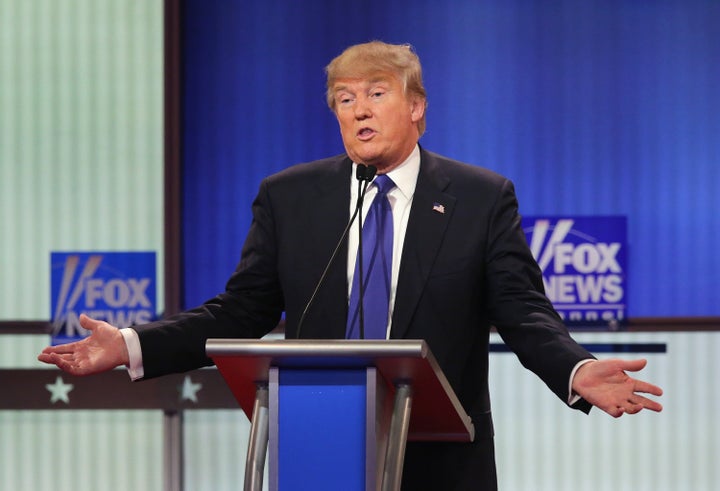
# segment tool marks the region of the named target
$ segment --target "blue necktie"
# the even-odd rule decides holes
[[[395,185],[387,175],[378,175],[373,182],[378,191],[370,207],[362,229],[363,252],[364,316],[365,339],[385,339],[388,321],[392,258],[393,236],[393,217],[387,194]],[[350,299],[346,338],[351,339],[359,339],[359,289],[359,264],[356,262]]]

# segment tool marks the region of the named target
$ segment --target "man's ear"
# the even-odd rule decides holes
[[[411,115],[412,122],[416,123],[421,120],[424,114],[426,104],[425,103],[425,99],[416,96],[411,99],[410,103]]]

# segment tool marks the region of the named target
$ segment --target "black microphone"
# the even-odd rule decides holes
[[[310,308],[313,303],[318,292],[324,282],[329,270],[348,235],[349,231],[357,216],[361,212],[365,194],[368,186],[377,172],[377,168],[373,165],[367,166],[363,164],[358,164],[356,170],[356,178],[358,181],[358,196],[355,209],[342,234],[317,284],[301,315],[296,332],[296,338],[299,339],[304,321]],[[360,276],[361,284],[362,286],[362,276]],[[360,238],[359,248],[362,239]],[[362,319],[361,321],[361,330],[362,328]]]

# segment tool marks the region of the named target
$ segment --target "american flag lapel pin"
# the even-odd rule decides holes
[[[445,213],[445,206],[437,202],[436,201],[433,205],[433,211],[443,214]]]

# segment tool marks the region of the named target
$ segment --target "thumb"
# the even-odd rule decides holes
[[[79,318],[80,324],[83,328],[93,332],[105,322],[97,320],[90,317],[85,314],[81,314]]]
[[[624,360],[620,362],[620,368],[627,371],[636,372],[641,370],[645,367],[647,363],[647,359],[637,359],[633,360]]]

